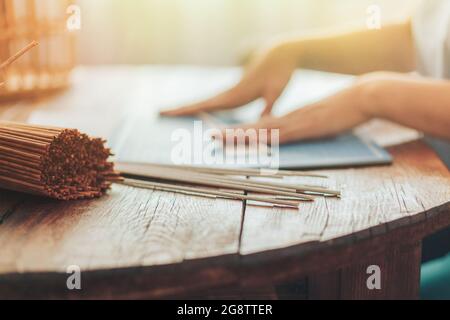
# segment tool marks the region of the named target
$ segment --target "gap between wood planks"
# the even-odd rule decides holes
[[[240,256],[242,240],[243,235],[244,227],[246,212],[247,204],[247,200],[243,200],[242,203],[242,209],[241,222],[239,235],[238,246],[238,255]],[[249,194],[245,191],[244,194],[245,195]],[[248,177],[247,178],[248,180]]]

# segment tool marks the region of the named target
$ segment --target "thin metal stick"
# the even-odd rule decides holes
[[[119,162],[115,164],[119,168],[123,167],[124,168],[136,166],[159,167],[171,168],[178,169],[187,169],[192,171],[196,171],[206,173],[211,173],[225,175],[232,175],[237,176],[241,175],[246,176],[261,176],[268,177],[272,176],[283,177],[289,176],[325,178],[329,178],[326,176],[317,174],[302,172],[283,170],[259,169],[248,168],[242,169],[218,168],[204,167],[181,165],[158,164],[142,163]],[[264,174],[265,171],[268,174]]]
[[[283,200],[278,200],[273,198],[256,196],[248,195],[242,195],[234,193],[221,191],[217,191],[208,189],[192,187],[180,186],[154,182],[145,182],[137,180],[130,179],[126,179],[118,184],[121,184],[131,186],[151,189],[178,193],[183,192],[187,192],[194,193],[197,195],[212,195],[238,200],[244,200],[255,201],[264,203],[268,203],[295,208],[300,207],[298,202]]]

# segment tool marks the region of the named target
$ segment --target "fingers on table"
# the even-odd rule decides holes
[[[217,139],[221,139],[225,143],[230,143],[239,144],[243,143],[247,144],[255,142],[258,143],[272,143],[272,138],[276,137],[278,140],[278,136],[274,136],[272,133],[272,129],[280,129],[281,124],[279,118],[267,116],[260,119],[258,122],[249,124],[241,125],[231,128],[222,129],[220,133],[214,136]],[[265,132],[261,132],[261,130],[265,130]]]
[[[164,116],[181,116],[194,115],[202,112],[215,111],[236,108],[251,102],[257,98],[258,98],[258,92],[253,88],[248,86],[245,82],[241,82],[236,86],[231,89],[212,98],[201,102],[178,108],[160,111],[160,114]]]
[[[275,92],[269,92],[264,94],[265,106],[265,107],[261,115],[261,118],[263,118],[271,115],[273,107],[278,98],[280,94],[279,94]]]
[[[275,104],[283,92],[288,82],[288,80],[284,79],[283,80],[279,80],[271,82],[268,86],[267,84],[262,95],[265,101],[265,107],[261,115],[261,117],[265,117],[270,115]]]

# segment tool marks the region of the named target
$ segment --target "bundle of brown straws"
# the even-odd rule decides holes
[[[114,181],[120,180],[119,175],[115,172],[113,163],[109,162],[110,150],[105,148],[103,139],[94,139],[74,129],[67,129],[7,122],[0,122],[0,188],[34,194],[64,200],[92,198],[100,196],[107,190]]]
[[[178,166],[155,164],[123,163],[116,163],[116,168],[125,178],[121,183],[129,186],[154,190],[164,191],[196,196],[213,197],[269,203],[274,205],[294,208],[298,208],[301,201],[313,201],[316,196],[340,197],[340,192],[319,186],[304,185],[289,183],[278,179],[290,176],[298,177],[305,176],[320,178],[328,178],[324,176],[294,171],[279,171],[269,174],[257,169],[229,169],[188,166]],[[277,178],[278,182],[266,179],[264,181],[251,179],[249,177]]]

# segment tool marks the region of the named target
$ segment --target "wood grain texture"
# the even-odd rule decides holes
[[[326,172],[332,182],[337,183],[337,189],[342,190],[342,199],[329,198],[321,199],[313,203],[304,203],[297,212],[291,210],[246,206],[242,243],[240,251],[244,255],[271,249],[312,242],[328,243],[340,241],[347,243],[384,233],[388,230],[422,221],[435,210],[442,206],[448,206],[450,198],[450,183],[448,170],[430,149],[421,142],[414,142],[391,148],[395,159],[394,166],[343,170]]]
[[[105,197],[97,201],[61,202],[0,191],[0,297],[138,298],[191,297],[203,294],[207,296],[254,295],[274,296],[274,287],[286,288],[286,283],[298,279],[311,285],[312,296],[320,297],[325,283],[333,283],[333,289],[329,297],[357,297],[362,279],[357,277],[346,290],[338,281],[335,272],[344,277],[358,274],[354,270],[375,256],[384,267],[409,269],[405,261],[416,261],[418,256],[417,244],[426,236],[450,225],[450,173],[434,153],[423,142],[415,141],[394,146],[389,149],[395,159],[394,166],[325,171],[331,179],[293,178],[288,180],[303,183],[311,182],[325,184],[343,191],[342,199],[320,198],[314,203],[302,203],[298,211],[221,199],[195,197],[117,186]],[[10,120],[27,120],[34,123],[77,127],[93,135],[105,136],[130,158],[158,150],[146,144],[146,122],[154,117],[157,109],[204,96],[232,83],[237,70],[149,68],[82,68],[75,73],[75,86],[64,94],[25,103],[0,106],[0,118]],[[418,264],[411,263],[407,278],[392,272],[402,286],[398,291],[389,292],[389,297],[398,297],[407,292],[414,296]],[[74,264],[80,266],[83,272],[83,292],[69,292],[65,287],[66,267]],[[142,139],[130,146],[121,146],[121,137],[130,133],[132,128],[121,125],[124,117],[134,119]]]
[[[133,266],[159,265],[176,263],[191,259],[196,259],[220,255],[235,254],[238,249],[242,207],[240,202],[216,199],[200,198],[116,186],[109,195],[97,201],[83,201],[75,203],[59,202],[43,199],[30,199],[21,204],[0,227],[0,244],[2,251],[0,262],[0,272],[64,272],[69,265],[78,265],[84,271],[106,268],[121,268]],[[13,269],[7,266],[16,265]]]

